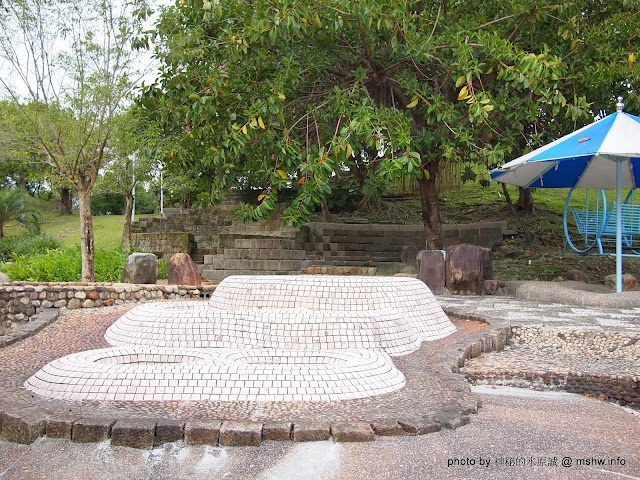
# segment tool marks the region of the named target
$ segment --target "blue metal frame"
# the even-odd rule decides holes
[[[640,256],[640,205],[634,205],[634,189],[630,190],[623,203],[621,202],[622,194],[620,189],[616,193],[616,201],[608,203],[605,190],[597,190],[595,210],[590,207],[589,200],[589,191],[587,190],[586,209],[571,208],[571,212],[579,232],[584,238],[584,248],[578,248],[570,237],[568,230],[568,223],[569,203],[574,189],[571,188],[566,199],[563,218],[563,224],[566,242],[565,248],[570,247],[575,253],[584,254],[597,247],[598,255],[614,255],[604,252],[605,247],[620,247],[626,250],[625,256]]]

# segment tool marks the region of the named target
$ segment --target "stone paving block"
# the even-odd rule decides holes
[[[193,420],[187,422],[184,428],[184,442],[191,445],[217,445],[219,437],[222,421],[218,420]]]
[[[147,449],[153,447],[156,424],[155,420],[140,418],[120,419],[113,425],[111,432],[111,445],[116,446],[123,446],[135,448]]]
[[[83,418],[76,421],[72,428],[72,441],[80,443],[94,443],[103,441],[109,438],[113,424],[117,421],[110,418],[99,418],[93,417],[91,418]]]
[[[220,446],[257,446],[261,445],[263,422],[238,421],[225,421],[222,425],[219,436],[219,442]]]
[[[442,426],[449,429],[456,429],[469,423],[470,423],[470,418],[465,415],[445,415],[438,418]]]
[[[54,415],[49,417],[47,420],[46,431],[46,436],[50,438],[54,438],[71,439],[73,424],[80,418],[75,416]]]
[[[2,437],[11,442],[26,444],[30,444],[40,436],[44,436],[46,429],[46,421],[44,417],[36,412],[24,411],[19,413],[7,411],[0,412],[1,422],[0,432]]]
[[[378,421],[371,424],[374,431],[376,435],[381,436],[392,436],[405,435],[406,433],[400,424],[396,421]]]
[[[185,420],[163,419],[157,420],[155,439],[155,444],[169,443],[183,440],[184,436]]]
[[[330,437],[330,426],[328,423],[307,421],[305,422],[295,423],[293,429],[293,439],[295,442],[318,441],[328,440]]]
[[[434,419],[430,419],[417,417],[418,418],[404,419],[397,421],[406,433],[410,435],[422,435],[428,433],[436,432],[441,430],[441,426],[440,422]]]
[[[292,431],[293,425],[291,422],[268,422],[264,424],[262,431],[262,436],[263,440],[269,440],[280,441],[291,440]]]
[[[331,434],[335,442],[363,442],[374,441],[375,439],[374,431],[369,423],[361,422],[339,422],[331,425]]]

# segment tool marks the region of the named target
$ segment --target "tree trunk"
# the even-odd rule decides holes
[[[432,250],[437,249],[444,249],[444,236],[440,216],[439,201],[436,184],[437,172],[437,162],[429,162],[426,167],[431,177],[427,179],[424,174],[418,175],[418,182],[421,199],[421,206],[427,244],[427,248]]]
[[[79,212],[81,235],[82,282],[95,282],[95,255],[94,236],[91,209],[91,188],[82,189],[78,188],[77,190],[79,205]]]
[[[332,217],[329,210],[328,204],[326,198],[323,198],[321,204],[321,209],[324,223],[325,222],[330,222],[332,221]]]
[[[69,188],[62,188],[60,191],[60,215],[72,215],[72,198],[71,193]]]
[[[122,238],[121,243],[121,248],[123,252],[129,254],[131,251],[131,225],[132,221],[133,201],[133,196],[130,192],[124,195],[125,201],[125,221],[124,225]]]
[[[532,190],[528,188],[519,187],[519,196],[518,200],[514,206],[518,209],[526,212],[536,214],[536,208],[533,196]]]

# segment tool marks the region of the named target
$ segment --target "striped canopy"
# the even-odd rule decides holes
[[[616,162],[622,161],[622,188],[637,188],[640,184],[640,118],[621,111],[618,111],[538,149],[505,164],[501,167],[490,171],[492,180],[529,188],[583,188],[616,189]]]

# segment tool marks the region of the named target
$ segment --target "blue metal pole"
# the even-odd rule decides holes
[[[616,220],[616,292],[618,293],[622,292],[622,222],[621,218],[622,202],[622,159],[618,158],[616,160]]]

